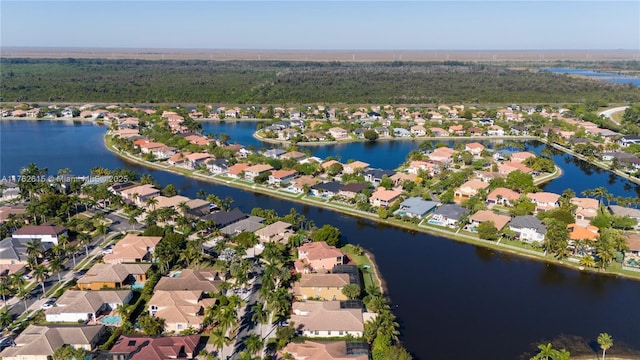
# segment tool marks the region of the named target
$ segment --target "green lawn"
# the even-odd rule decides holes
[[[364,286],[365,289],[370,286],[378,286],[374,278],[374,265],[366,254],[358,255],[355,246],[351,244],[348,244],[339,249],[344,253],[347,254],[350,259],[355,262],[358,267],[363,274]]]
[[[526,243],[516,240],[508,240],[503,238],[499,243],[509,245],[525,249],[536,251],[541,253],[542,255],[543,251],[541,249],[537,248],[530,244]]]

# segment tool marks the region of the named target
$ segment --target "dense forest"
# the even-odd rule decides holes
[[[387,103],[391,104],[474,103],[571,103],[597,100],[612,103],[640,102],[640,88],[630,85],[622,85],[549,73],[532,68],[527,69],[485,64],[456,62],[379,62],[373,63],[331,62],[248,61],[165,61],[86,59],[1,59],[0,102],[94,102],[143,103],[291,104],[314,103],[341,103],[358,104]]]

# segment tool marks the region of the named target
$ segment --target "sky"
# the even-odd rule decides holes
[[[0,47],[61,47],[197,49],[350,50],[458,50],[623,49],[640,50],[640,1],[519,1],[330,1],[87,1],[61,1],[1,0],[0,5]]]

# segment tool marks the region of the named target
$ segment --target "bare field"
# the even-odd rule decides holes
[[[389,50],[385,51],[369,50],[350,51],[346,50],[233,50],[211,49],[142,49],[120,48],[44,48],[2,47],[0,51],[0,57],[7,58],[83,58],[160,60],[261,60],[362,62],[379,61],[468,61],[491,62],[513,61],[530,62],[572,61],[607,61],[640,60],[640,50],[494,50],[471,51],[453,50],[430,50],[426,51],[410,50]]]

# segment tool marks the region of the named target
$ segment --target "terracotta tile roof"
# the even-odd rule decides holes
[[[485,146],[481,144],[476,142],[474,142],[466,144],[465,148],[474,149],[481,149],[481,150],[485,148]]]
[[[298,327],[304,330],[311,331],[363,331],[364,323],[362,309],[341,309],[339,301],[306,301],[293,303],[292,309],[293,313],[290,320]]]
[[[393,190],[380,189],[376,191],[371,195],[371,199],[378,199],[382,201],[390,201],[400,196],[402,193],[401,191]]]
[[[526,194],[527,197],[537,202],[544,203],[553,203],[557,202],[560,198],[560,195],[554,193],[546,192],[540,192],[536,193],[530,193]]]
[[[626,235],[625,234],[625,238],[631,252],[632,251],[640,251],[640,234],[631,233]]]
[[[167,360],[185,357],[186,358],[193,358],[200,342],[200,335],[176,336],[150,337],[148,336],[122,335],[116,342],[109,353],[125,353],[129,354],[128,360]]]
[[[258,164],[251,166],[247,167],[244,171],[247,172],[251,172],[260,173],[272,170],[274,168],[270,165],[266,164]]]
[[[55,236],[64,233],[68,229],[62,226],[48,225],[28,225],[14,231],[12,235],[18,235],[25,236],[29,235],[42,236],[46,235]]]
[[[329,167],[334,164],[341,164],[341,163],[335,160],[328,160],[330,161],[323,162],[321,165],[323,169],[325,169]]]
[[[314,273],[310,274],[302,274],[298,286],[301,287],[341,287],[345,285],[350,284],[350,278],[349,274],[345,274],[341,273],[338,274],[334,273],[328,273],[324,274],[320,273]]]
[[[134,194],[138,194],[138,196],[143,196],[150,195],[156,193],[160,194],[160,190],[154,187],[154,185],[150,184],[144,184],[146,185],[142,185],[122,190],[121,193],[123,195],[130,196]]]
[[[487,199],[498,199],[498,197],[511,201],[518,200],[516,199],[520,198],[520,194],[510,189],[504,188],[497,188],[492,191],[492,192],[488,194]]]
[[[233,165],[228,169],[227,173],[233,175],[239,175],[241,172],[246,170],[249,166],[249,164],[245,163],[239,163],[234,165]]]
[[[87,273],[76,282],[80,284],[87,284],[95,282],[123,282],[131,275],[139,275],[146,274],[152,264],[107,264],[97,263],[89,269]]]
[[[299,259],[306,259],[310,261],[315,260],[331,258],[335,258],[344,256],[344,254],[334,246],[329,246],[326,242],[323,241],[319,242],[313,242],[304,244],[299,247],[298,248]]]
[[[497,229],[500,230],[511,220],[510,216],[496,214],[489,210],[480,210],[470,217],[470,220],[476,222],[480,223],[488,221],[492,221]]]
[[[593,209],[597,210],[599,207],[599,202],[597,199],[585,198],[581,198],[575,197],[570,200],[571,204],[575,204],[578,208]]]
[[[352,169],[362,168],[366,168],[371,165],[370,164],[360,161],[356,161],[346,164],[344,164],[344,167],[348,167]]]
[[[600,230],[596,227],[589,224],[587,227],[582,227],[574,223],[575,224],[567,224],[567,228],[569,231],[569,238],[572,240],[590,240],[595,241],[599,235],[598,231]]]
[[[111,254],[105,254],[102,259],[107,263],[115,264],[113,263],[131,262],[135,259],[143,259],[149,252],[155,248],[162,238],[159,236],[140,236],[133,234],[128,234],[113,247]]]
[[[529,158],[536,158],[536,155],[530,152],[517,152],[511,154],[511,160],[514,161],[518,162],[522,162]]]
[[[14,341],[16,346],[6,348],[0,353],[0,357],[5,358],[35,358],[36,356],[45,357],[51,357],[56,349],[66,344],[85,345],[91,348],[94,342],[104,329],[103,325],[81,326],[66,326],[44,325],[29,325]]]
[[[315,360],[368,360],[368,354],[349,354],[347,350],[347,344],[345,341],[323,342],[316,342],[307,340],[302,343],[291,342],[283,349],[283,353],[288,353],[292,355],[294,359]]]
[[[296,174],[297,172],[294,170],[274,170],[276,171],[272,171],[271,175],[273,178],[280,179],[288,177]]]

